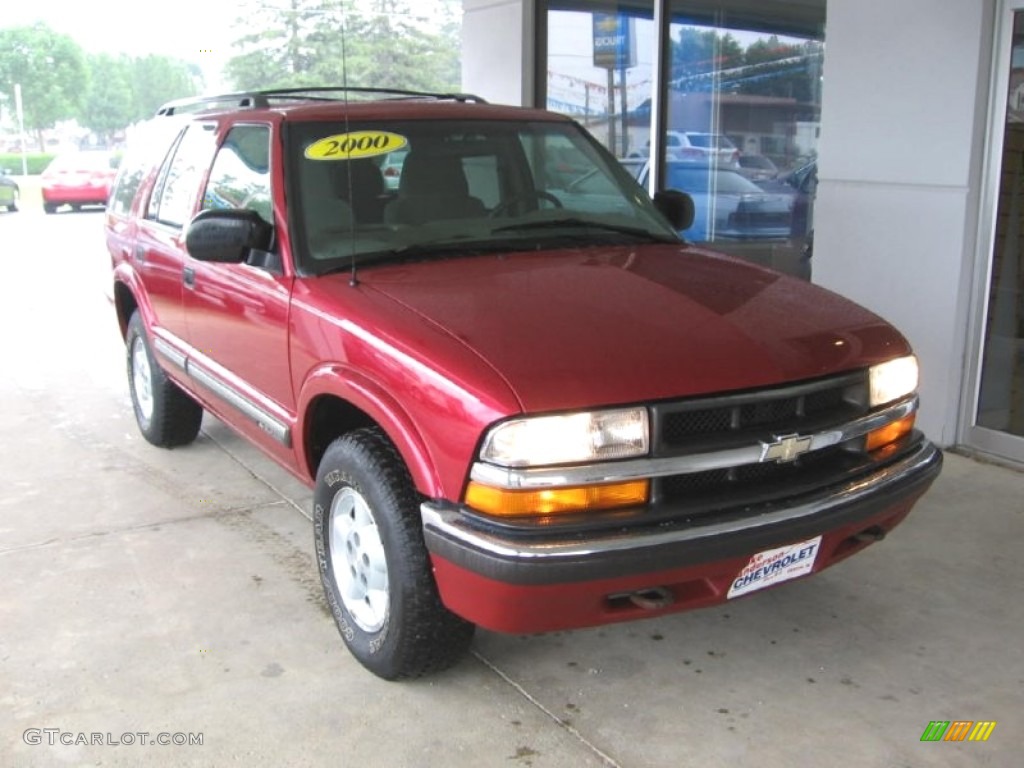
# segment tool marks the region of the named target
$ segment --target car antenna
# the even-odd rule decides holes
[[[342,49],[342,73],[345,133],[349,134],[349,100],[347,74],[347,52],[346,39],[347,13],[342,9],[341,45]],[[356,242],[355,228],[356,224],[354,216],[350,216],[351,271],[349,285],[356,288],[359,284],[357,273]],[[347,199],[350,206],[353,199],[353,187],[351,157],[351,142],[349,142],[348,155],[345,160],[346,166]]]

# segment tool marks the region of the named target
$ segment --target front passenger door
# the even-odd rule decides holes
[[[246,263],[234,264],[203,262],[187,257],[184,301],[192,356],[189,371],[195,381],[228,405],[221,414],[235,426],[284,460],[288,460],[294,407],[288,361],[288,318],[291,278],[284,273],[278,253],[253,252]],[[215,157],[202,200],[203,209],[250,209],[270,223],[276,225],[273,207],[272,180],[271,126],[266,124],[235,124],[225,135]]]

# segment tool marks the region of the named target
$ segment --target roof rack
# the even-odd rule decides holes
[[[326,87],[310,87],[288,88],[240,92],[217,95],[181,99],[168,102],[158,108],[156,115],[165,116],[194,111],[200,108],[221,105],[254,109],[271,107],[271,101],[291,102],[298,101],[339,101],[344,99],[344,95],[349,93],[372,94],[380,94],[401,99],[417,99],[424,98],[464,102],[487,103],[484,99],[476,95],[464,93],[441,93],[389,88],[330,86]],[[329,93],[343,94],[335,97],[320,95]]]

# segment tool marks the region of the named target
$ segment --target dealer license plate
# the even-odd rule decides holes
[[[754,555],[735,578],[727,594],[728,599],[737,597],[804,575],[812,571],[820,546],[822,537],[818,536],[812,539],[774,549],[766,550]]]

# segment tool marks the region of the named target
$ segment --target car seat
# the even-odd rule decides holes
[[[470,195],[460,158],[420,149],[411,151],[404,161],[397,198],[388,204],[384,212],[384,221],[391,225],[420,225],[438,220],[481,217],[485,215],[486,208],[480,199]]]

